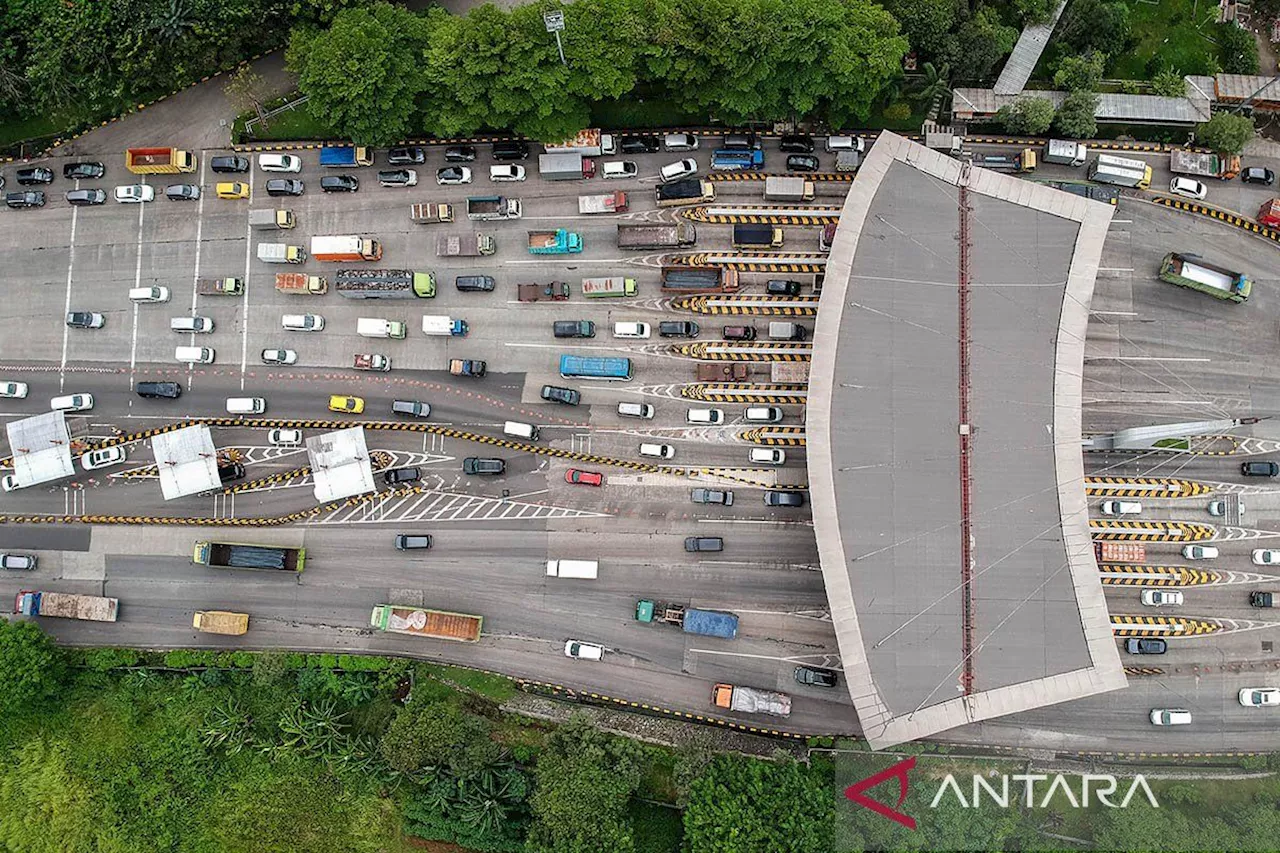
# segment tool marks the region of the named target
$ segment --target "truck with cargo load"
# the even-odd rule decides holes
[[[212,279],[197,279],[197,294],[202,295],[215,295],[238,296],[244,293],[244,280],[234,277]]]
[[[482,377],[486,375],[487,367],[485,362],[481,360],[465,359],[451,359],[449,366],[450,375],[463,376]]]
[[[628,210],[627,194],[621,190],[612,193],[593,195],[583,195],[578,197],[578,203],[579,213],[583,215],[614,213],[620,213]]]
[[[1035,150],[1028,148],[1014,154],[976,154],[971,157],[972,165],[994,171],[1008,173],[1025,173],[1035,171],[1037,167],[1037,155]]]
[[[571,254],[580,253],[583,249],[583,241],[580,233],[561,228],[553,231],[528,231],[528,251],[532,254]]]
[[[544,149],[550,153],[576,153],[587,156],[613,155],[616,151],[616,140],[612,134],[602,133],[599,129],[589,128],[581,131],[573,138],[562,143],[554,144],[545,144]]]
[[[1145,545],[1140,542],[1128,542],[1094,541],[1095,560],[1104,563],[1143,563],[1146,559]]]
[[[448,223],[454,221],[454,212],[452,204],[444,203],[415,203],[411,205],[410,218],[412,222],[422,224]]]
[[[406,324],[402,321],[380,318],[358,318],[357,325],[357,334],[362,337],[405,339],[407,332]]]
[[[438,257],[475,257],[491,255],[495,252],[495,243],[493,235],[479,232],[440,235],[437,239],[436,249]]]
[[[1105,154],[1099,154],[1090,164],[1087,175],[1090,180],[1111,185],[1142,189],[1150,188],[1153,173],[1152,167],[1144,161],[1137,159]]]
[[[837,173],[850,172],[857,172],[860,167],[861,154],[856,150],[838,150],[836,158],[836,165],[835,169]]]
[[[756,713],[784,717],[789,716],[792,704],[791,697],[783,693],[755,688],[719,683],[713,687],[712,700],[714,706],[723,710],[745,713]]]
[[[592,178],[595,173],[595,162],[576,152],[554,152],[539,155],[539,173],[545,180],[580,180]]]
[[[819,250],[822,252],[829,252],[834,241],[838,227],[838,223],[829,223],[824,226],[819,238]]]
[[[688,178],[669,183],[659,185],[654,189],[657,207],[689,205],[715,201],[715,190],[712,182],[695,178]]]
[[[43,616],[91,621],[112,622],[117,620],[119,605],[118,599],[110,597],[65,593],[22,590],[16,596],[14,612],[26,616]]]
[[[583,295],[588,298],[609,297],[629,297],[637,295],[637,284],[635,279],[622,277],[603,277],[601,278],[583,278],[582,283]]]
[[[322,295],[328,291],[327,280],[321,276],[298,273],[278,273],[275,277],[275,289],[280,292],[288,294],[313,295]]]
[[[150,148],[127,148],[126,153],[126,169],[135,174],[171,174],[196,172],[197,160],[192,152],[174,148],[148,147]]]
[[[635,250],[678,248],[694,245],[696,238],[695,226],[691,222],[682,221],[674,223],[653,223],[619,224],[617,228],[617,242],[620,249]]]
[[[306,252],[302,247],[289,245],[281,243],[259,243],[257,247],[257,256],[260,261],[271,263],[282,263],[297,264],[304,263],[307,258]]]
[[[487,196],[469,196],[466,201],[467,218],[476,221],[494,221],[520,218],[522,214],[522,205],[520,199],[509,199],[505,197],[496,195]]]
[[[335,276],[335,289],[342,297],[359,299],[433,298],[436,294],[435,273],[396,269],[339,269]]]
[[[305,563],[305,548],[234,543],[220,543],[204,541],[197,541],[194,546],[193,563],[215,567],[295,572],[302,573]]]
[[[1044,162],[1072,166],[1082,166],[1088,159],[1088,148],[1082,143],[1065,140],[1049,139],[1046,144],[1043,155]]]
[[[1242,168],[1239,156],[1202,152],[1197,152],[1181,149],[1172,149],[1170,153],[1170,171],[1176,174],[1185,174],[1227,180],[1237,176]]]
[[[1246,301],[1251,293],[1252,281],[1247,275],[1205,262],[1198,255],[1170,253],[1164,257],[1158,276],[1162,281],[1202,292],[1223,300],[1239,303]]]
[[[567,282],[554,281],[544,285],[536,283],[523,283],[517,285],[518,301],[523,302],[554,301],[567,301],[570,296],[570,289]]]
[[[636,620],[645,623],[665,623],[679,626],[685,633],[729,639],[736,638],[738,626],[738,617],[734,614],[726,612],[690,608],[680,605],[642,599],[637,602],[635,614]]]
[[[1111,186],[1100,186],[1089,183],[1066,182],[1060,181],[1047,181],[1044,185],[1084,198],[1112,205],[1117,205],[1120,191]]]
[[[347,146],[325,146],[320,149],[319,162],[321,166],[330,167],[360,167],[373,165],[373,152],[367,146]]]
[[[382,257],[382,245],[378,240],[354,235],[337,235],[333,236],[312,236],[311,241],[311,255],[315,260],[332,262],[355,261],[376,261]]]
[[[964,136],[956,133],[953,128],[926,123],[925,128],[925,147],[958,158],[963,152]]]
[[[764,167],[764,154],[762,150],[756,149],[717,149],[712,152],[711,169],[717,171],[736,171],[759,170]]]
[[[766,176],[763,199],[774,201],[813,201],[816,194],[815,182],[801,177],[779,176]]]
[[[466,336],[470,330],[466,321],[462,319],[455,319],[447,316],[435,315],[423,315],[422,320],[422,330],[425,335],[432,336]]]
[[[463,642],[477,642],[481,637],[483,618],[479,616],[403,605],[383,604],[374,607],[370,619],[371,627],[384,632]]]
[[[259,209],[249,211],[248,223],[251,228],[258,229],[293,229],[296,225],[296,221],[292,210],[286,209]]]
[[[734,248],[757,249],[779,248],[783,245],[784,233],[780,226],[764,224],[733,224],[731,243]]]
[[[1280,199],[1272,198],[1262,204],[1256,217],[1259,224],[1272,228],[1280,228]]]
[[[228,635],[242,635],[247,632],[249,620],[249,614],[226,611],[195,611],[193,618],[193,628],[201,632]]]
[[[719,361],[715,362],[699,362],[696,367],[696,380],[703,382],[740,381],[746,380],[750,375],[750,367],[748,363],[742,362],[730,362]]]
[[[801,385],[809,383],[810,362],[770,362],[770,382],[776,384],[794,384]]]
[[[739,271],[725,267],[665,266],[661,270],[661,288],[664,292],[689,293],[736,292],[739,287]]]
[[[353,363],[353,369],[368,371],[389,371],[391,367],[391,361],[387,356],[380,354],[354,354]]]
[[[578,579],[596,579],[598,575],[599,561],[589,560],[547,560],[546,565],[546,577],[552,577]]]

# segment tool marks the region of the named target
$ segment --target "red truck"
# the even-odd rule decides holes
[[[391,361],[387,356],[380,354],[354,354],[353,368],[358,370],[379,371],[389,371],[391,367]]]
[[[552,301],[565,301],[569,299],[570,293],[569,285],[565,282],[559,281],[554,281],[547,284],[527,283],[518,284],[518,301],[523,302]]]

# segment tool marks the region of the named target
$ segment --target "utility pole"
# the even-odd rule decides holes
[[[560,33],[565,27],[564,15],[563,11],[551,11],[544,13],[544,21],[547,31],[555,34],[557,47],[562,64],[567,67],[567,62],[563,50]]]

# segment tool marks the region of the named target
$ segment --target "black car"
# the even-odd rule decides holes
[[[820,162],[818,157],[814,155],[804,154],[794,154],[788,156],[786,162],[786,167],[788,171],[795,172],[811,172],[820,170]]]
[[[153,399],[157,398],[176,399],[181,397],[182,390],[180,384],[175,382],[138,382],[134,389],[141,398]]]
[[[16,170],[15,177],[18,184],[24,186],[41,185],[51,183],[54,178],[54,174],[52,170],[44,167],[29,167]]]
[[[495,289],[496,283],[494,277],[487,275],[462,275],[455,278],[455,286],[458,291],[463,292],[491,292]]]
[[[797,683],[804,685],[829,688],[835,687],[838,682],[838,676],[835,671],[823,668],[799,666],[794,670],[794,677]]]
[[[408,550],[431,549],[433,541],[431,536],[427,534],[398,534],[395,539],[395,546],[397,550]]]
[[[444,154],[444,162],[459,163],[471,162],[475,160],[477,156],[477,152],[475,147],[470,145],[457,145],[446,147]]]
[[[388,470],[384,474],[384,480],[387,485],[392,486],[405,483],[415,482],[421,479],[421,472],[419,468],[415,467],[407,467]]]
[[[271,179],[266,182],[266,190],[269,196],[299,196],[303,194],[304,190],[304,182],[294,179]]]
[[[63,170],[63,176],[67,179],[94,179],[103,177],[105,173],[105,166],[99,162],[77,162],[64,165]]]
[[[684,542],[684,547],[686,552],[694,553],[699,552],[718,552],[723,551],[723,539],[720,537],[698,537],[687,537]]]
[[[242,463],[235,462],[223,465],[219,465],[217,469],[220,480],[223,484],[243,479],[247,476],[245,468]]]
[[[553,322],[553,336],[557,338],[593,338],[595,334],[595,325],[593,321],[585,320],[565,320]]]
[[[528,144],[521,141],[510,140],[492,143],[492,154],[495,160],[508,160],[527,159],[530,152]]]
[[[1243,182],[1269,186],[1273,184],[1275,180],[1275,175],[1273,171],[1267,168],[1259,167],[1247,167],[1241,173],[1241,178]]]
[[[247,173],[250,169],[250,163],[247,158],[239,156],[218,156],[210,159],[210,167],[212,171],[219,173]]]
[[[641,136],[622,136],[620,142],[620,149],[621,153],[629,154],[656,153],[660,148],[659,142],[655,137]]]
[[[663,337],[696,338],[700,332],[700,327],[696,322],[690,321],[664,321],[659,323],[659,335]]]
[[[1157,638],[1128,638],[1125,643],[1125,652],[1132,654],[1164,654],[1167,650],[1167,644],[1165,640]]]
[[[466,475],[500,475],[505,473],[505,461],[499,458],[488,458],[468,457],[463,460],[463,470]]]
[[[790,134],[784,135],[780,138],[779,147],[781,151],[786,152],[805,154],[810,154],[814,152],[815,148],[815,144],[812,137],[804,134]]]
[[[1280,465],[1273,461],[1253,461],[1241,463],[1241,472],[1243,476],[1252,477],[1275,477],[1280,475]]]
[[[38,207],[43,207],[45,203],[45,193],[42,191],[24,191],[22,192],[10,192],[5,195],[5,202],[8,207],[16,209]]]
[[[567,388],[549,385],[544,385],[541,389],[541,398],[547,401],[556,402],[568,405],[575,406],[579,405],[581,397],[580,392],[574,389]]]
[[[426,155],[422,147],[397,147],[389,150],[387,160],[388,164],[394,166],[417,165],[425,163]]]
[[[766,294],[779,295],[796,296],[800,295],[801,290],[801,286],[800,282],[792,280],[769,280],[766,284]]]
[[[66,201],[70,204],[78,206],[95,205],[105,204],[107,196],[105,191],[99,188],[85,188],[67,191],[65,194]]]
[[[786,507],[799,508],[805,506],[805,497],[802,492],[794,491],[767,490],[764,494],[764,505],[771,507]]]
[[[168,185],[165,190],[166,197],[171,200],[198,200],[200,196],[200,187],[191,184]]]
[[[359,190],[359,181],[355,176],[347,175],[329,175],[321,178],[321,190],[328,193],[339,192],[355,192]]]
[[[730,150],[752,150],[762,148],[755,133],[751,132],[743,132],[741,133],[728,133],[724,135],[722,148]]]

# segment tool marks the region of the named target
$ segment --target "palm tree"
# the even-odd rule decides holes
[[[252,742],[251,726],[252,718],[237,699],[232,698],[214,707],[207,713],[201,733],[201,741],[206,748],[223,750],[230,755],[236,754]]]
[[[155,18],[154,26],[158,39],[163,43],[171,45],[181,39],[186,33],[195,27],[196,18],[183,0],[169,0],[168,7],[160,11]]]
[[[950,67],[945,63],[936,68],[932,62],[925,62],[922,67],[923,74],[916,91],[912,97],[919,102],[930,104],[929,116],[932,120],[941,113],[951,99],[951,92],[949,84]]]

